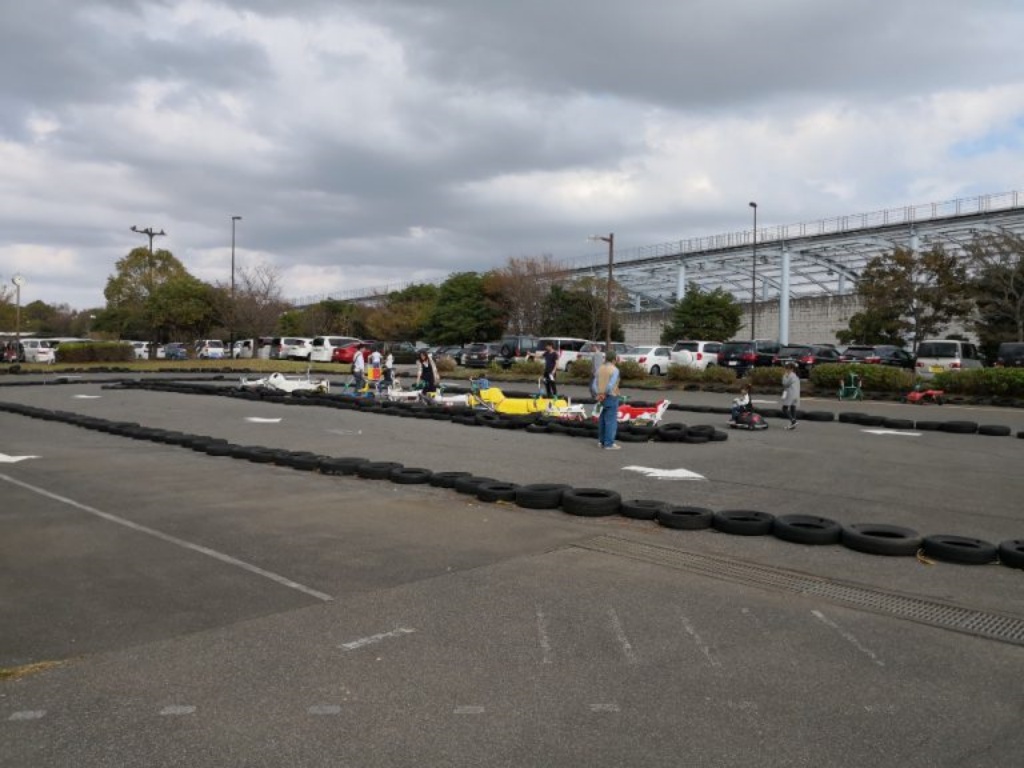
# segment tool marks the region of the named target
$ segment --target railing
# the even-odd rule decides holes
[[[758,245],[807,237],[849,234],[865,230],[1016,209],[1024,207],[1024,191],[999,193],[882,210],[866,213],[842,216],[795,224],[761,228],[757,230]],[[614,263],[623,267],[633,261],[726,249],[752,245],[753,230],[734,232],[616,250]],[[402,290],[418,283],[406,282],[395,284],[297,298],[289,301],[293,306],[306,306],[326,300],[351,300],[371,298]],[[560,270],[569,271],[607,268],[607,252],[598,257],[594,256],[554,262],[553,266]]]

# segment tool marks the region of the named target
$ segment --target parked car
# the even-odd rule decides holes
[[[673,345],[670,351],[671,363],[685,365],[703,370],[709,366],[718,364],[718,357],[723,343],[715,341],[693,340],[679,340]]]
[[[915,366],[914,356],[900,347],[893,345],[854,345],[846,348],[840,356],[840,362],[847,363],[860,363],[886,365],[913,370]]]
[[[995,364],[996,367],[1024,367],[1024,342],[1004,342],[999,345],[996,357]]]
[[[419,349],[412,342],[404,341],[399,342],[376,342],[373,348],[379,348],[384,356],[389,350],[392,355],[395,365],[415,363],[418,358]]]
[[[932,339],[921,341],[918,346],[916,360],[916,373],[923,378],[929,378],[938,373],[949,371],[957,371],[975,368],[982,368],[983,364],[979,350],[973,343],[954,339]]]
[[[357,340],[334,349],[332,353],[331,361],[336,363],[349,364],[353,362],[356,352],[360,344],[364,345],[363,350],[364,357],[368,355],[370,347],[374,342]]]
[[[19,361],[27,363],[55,363],[55,351],[46,340],[39,339],[23,339],[20,344],[20,348],[18,353]]]
[[[271,344],[269,359],[304,360],[309,360],[312,349],[312,338],[287,336],[288,337],[275,337]]]
[[[462,356],[464,349],[461,345],[443,345],[438,347],[434,355],[435,359],[446,358],[450,358],[457,365],[461,365]]]
[[[485,368],[489,366],[491,362],[501,357],[501,344],[497,342],[473,343],[465,348],[462,358],[462,366],[472,368]]]
[[[188,360],[188,354],[186,346],[180,343],[169,343],[163,346],[163,357],[167,360]]]
[[[198,359],[223,359],[225,355],[225,348],[224,343],[220,340],[212,339],[206,340],[199,340],[195,342],[195,354]]]
[[[356,338],[344,336],[318,336],[313,339],[311,343],[311,349],[308,358],[311,362],[332,362],[334,350],[360,340]]]
[[[781,348],[773,364],[779,366],[783,366],[791,362],[795,364],[798,375],[805,378],[809,376],[814,366],[825,363],[840,363],[840,354],[833,346],[807,345],[788,345]]]
[[[666,373],[671,362],[670,347],[666,346],[641,346],[636,348],[635,352],[619,355],[620,360],[637,362],[647,374],[657,376]]]
[[[739,377],[743,377],[752,367],[766,367],[771,366],[780,348],[779,342],[771,340],[749,340],[724,342],[718,356],[718,365],[734,369]]]
[[[500,351],[502,356],[513,361],[521,361],[532,357],[538,351],[538,338],[531,335],[505,335],[500,342]]]

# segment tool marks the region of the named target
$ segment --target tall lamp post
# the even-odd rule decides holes
[[[756,277],[757,255],[757,211],[758,207],[757,203],[752,201],[748,204],[753,210],[753,225],[752,268],[751,297],[750,307],[751,319],[751,339],[756,339]]]
[[[16,358],[14,362],[20,362],[21,351],[20,338],[20,296],[21,288],[25,282],[22,274],[17,274],[13,276],[12,281],[16,290],[16,330],[15,353]]]
[[[601,241],[608,244],[608,263],[607,284],[606,307],[607,312],[605,341],[606,343],[606,352],[611,351],[612,331],[612,288],[614,256],[614,233],[610,233],[606,236],[591,236],[589,239],[593,241]]]
[[[236,235],[236,223],[243,218],[238,215],[232,215],[231,219],[232,229],[231,252],[230,296],[231,298],[230,320],[229,339],[229,355],[234,359],[234,345],[236,305],[235,278],[235,257]],[[255,357],[255,349],[252,349],[253,357]]]
[[[152,295],[154,278],[153,277],[153,241],[156,236],[167,236],[164,230],[157,231],[152,227],[148,227],[143,229],[133,225],[130,230],[148,237],[149,261],[148,268],[149,276],[149,291]],[[153,360],[156,356],[157,339],[154,332],[154,337],[150,345],[148,357]]]

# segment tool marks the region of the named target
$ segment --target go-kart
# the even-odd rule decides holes
[[[728,427],[735,429],[762,430],[769,428],[769,425],[763,416],[751,410],[745,410],[740,412],[735,420],[730,420]]]
[[[304,377],[298,376],[288,376],[275,372],[268,376],[255,379],[242,378],[239,385],[240,389],[250,389],[263,390],[286,393],[305,392],[327,393],[330,388],[329,381],[325,378],[313,379],[308,372]]]

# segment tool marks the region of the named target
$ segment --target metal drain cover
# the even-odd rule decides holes
[[[572,545],[577,548],[619,556],[742,584],[821,598],[836,603],[876,613],[1016,645],[1024,645],[1024,619],[971,609],[927,599],[917,598],[761,565],[738,562],[722,557],[694,553],[608,536],[600,536]]]

